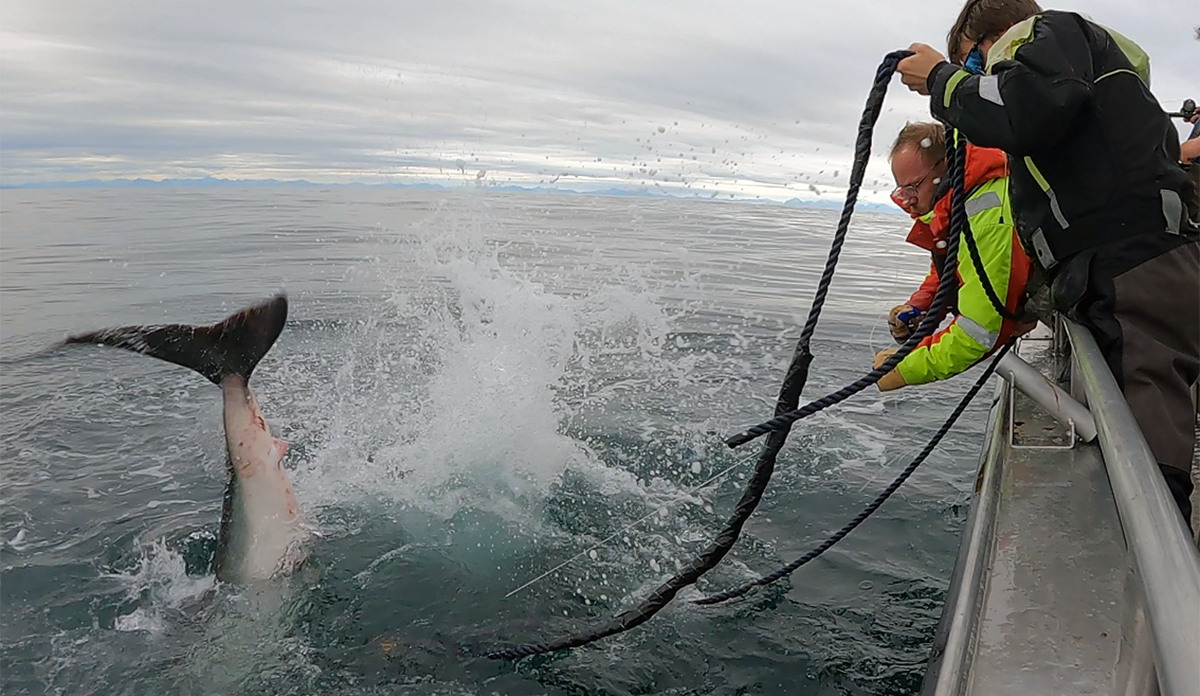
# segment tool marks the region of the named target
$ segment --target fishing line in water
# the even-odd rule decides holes
[[[949,431],[993,373],[999,361],[1012,348],[1010,341],[997,353],[995,358],[933,437],[913,460],[889,485],[883,492],[854,519],[816,548],[795,561],[769,574],[733,589],[693,601],[696,605],[707,605],[719,603],[744,595],[754,588],[775,582],[816,558],[844,538],[872,514],[907,480],[932,452]],[[506,594],[506,599],[535,584],[595,550],[602,548],[618,537],[636,528],[646,521],[662,513],[656,510],[629,524],[592,546],[571,557]],[[749,462],[749,457],[730,466],[689,490],[686,495],[692,496]]]
[[[509,592],[503,597],[507,599],[567,566],[586,555],[605,546],[618,537],[636,528],[644,522],[661,514],[658,509],[632,522],[589,548],[582,551]],[[686,495],[693,496],[720,479],[752,460],[748,457],[721,471],[687,491]]]
[[[871,515],[907,480],[932,452],[952,427],[994,372],[1000,360],[1011,348],[1013,341],[1009,341],[1001,349],[976,382],[960,401],[956,408],[918,455],[876,498],[853,519],[819,545],[793,562],[755,580],[729,590],[692,601],[698,605],[712,605],[745,595],[756,587],[768,585],[785,577],[822,554],[848,535]]]

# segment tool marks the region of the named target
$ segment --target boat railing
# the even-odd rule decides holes
[[[1076,376],[1082,381],[1082,390],[1097,430],[1101,449],[1126,543],[1140,585],[1145,615],[1153,645],[1158,685],[1163,696],[1200,695],[1200,554],[1164,482],[1155,459],[1093,336],[1085,327],[1064,318],[1065,329],[1070,341]]]
[[[927,696],[947,696],[1046,693],[1134,696],[1200,696],[1200,555],[1143,435],[1090,330],[1057,316],[1049,331],[1022,339],[1020,351],[1039,365],[1035,367],[1012,351],[996,370],[1005,380],[998,382],[983,445],[975,492],[922,691]]]

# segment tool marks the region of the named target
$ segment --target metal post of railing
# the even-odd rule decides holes
[[[1084,327],[1069,320],[1065,320],[1093,419],[1098,430],[1100,445],[1128,548],[1141,581],[1147,619],[1154,644],[1159,687],[1163,696],[1200,696],[1200,555],[1166,486],[1155,459],[1092,334]]]
[[[1056,386],[1039,371],[1017,356],[1013,350],[1002,357],[996,369],[997,373],[1061,422],[1073,428],[1076,435],[1084,442],[1089,442],[1095,438],[1097,433],[1093,418],[1088,409],[1077,401],[1067,392]]]

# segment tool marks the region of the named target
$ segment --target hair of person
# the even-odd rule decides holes
[[[947,54],[951,63],[960,64],[965,60],[965,55],[960,55],[962,45],[965,39],[974,42],[987,39],[997,39],[1012,26],[1030,17],[1042,13],[1042,8],[1033,0],[967,0],[947,36]]]
[[[899,152],[906,148],[912,147],[918,152],[925,163],[931,167],[944,158],[946,150],[945,127],[938,123],[916,122],[906,124],[899,132],[889,152],[889,161]]]

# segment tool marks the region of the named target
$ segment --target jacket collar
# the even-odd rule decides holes
[[[978,147],[966,144],[966,162],[964,174],[964,189],[968,194],[977,187],[989,181],[1006,177],[1008,172],[1006,155],[998,149]],[[935,244],[945,238],[950,222],[950,211],[951,195],[948,193],[937,201],[933,209],[931,219],[927,222]]]

